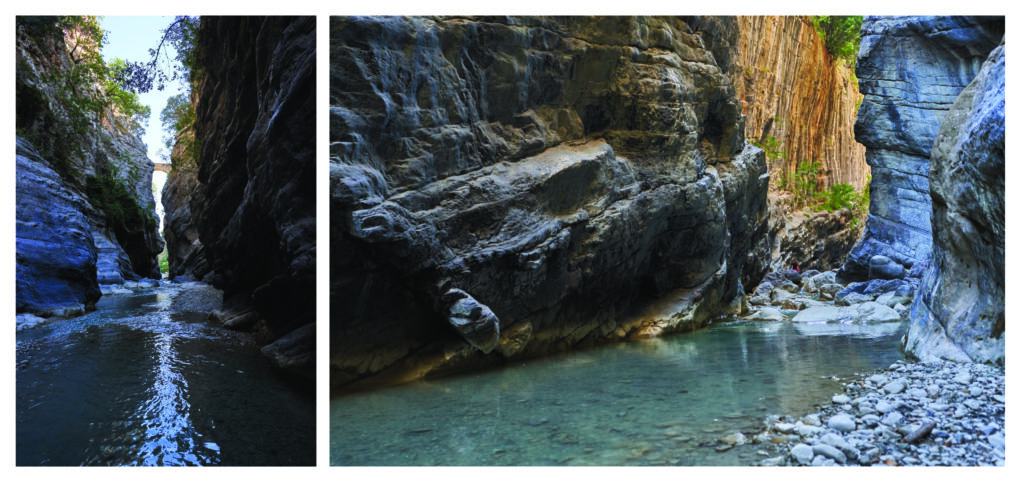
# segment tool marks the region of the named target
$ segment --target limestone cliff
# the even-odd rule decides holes
[[[775,138],[782,145],[783,158],[769,166],[774,178],[784,173],[791,174],[802,160],[821,161],[821,189],[839,183],[851,184],[859,191],[866,183],[870,169],[865,161],[865,148],[854,139],[853,126],[861,96],[850,67],[832,58],[810,20],[803,16],[740,16],[735,18],[737,36],[733,42],[732,63],[728,73],[732,78],[746,118],[746,138],[761,142],[767,135]]]
[[[864,100],[860,108],[855,126],[856,139],[867,147],[867,162],[872,168],[870,212],[862,239],[850,253],[838,276],[848,281],[867,279],[870,257],[885,256],[918,274],[932,253],[932,200],[929,194],[929,164],[935,139],[944,116],[963,88],[975,77],[986,57],[999,42],[1003,34],[1004,22],[1003,17],[867,17],[862,25],[857,71]]]
[[[173,169],[163,197],[172,216],[167,227],[175,255],[170,260],[172,272],[201,277],[224,290],[225,305],[212,316],[231,328],[253,330],[265,345],[262,352],[279,366],[311,380],[314,375],[316,300],[315,296],[316,226],[315,193],[315,17],[201,17],[196,54],[202,71],[193,93],[197,117],[195,132],[199,150],[195,167]]]
[[[960,94],[944,118],[933,146],[928,178],[932,205],[932,257],[911,311],[911,326],[906,339],[906,351],[921,359],[941,358],[964,361],[1004,363],[1005,356],[1005,46],[1005,41],[991,53],[975,78]]]
[[[767,157],[771,176],[769,203],[769,233],[772,271],[794,268],[826,270],[838,268],[861,235],[864,223],[848,212],[826,213],[806,213],[794,203],[792,193],[782,190],[783,180],[794,173],[801,161],[818,161],[821,166],[816,180],[819,191],[841,183],[851,184],[859,191],[865,186],[870,171],[864,157],[864,147],[855,141],[853,129],[856,111],[862,97],[849,66],[832,58],[808,17],[799,16],[760,16],[716,17],[700,17],[693,24],[735,86],[745,118],[745,138],[776,152]]]
[[[42,184],[35,183],[36,176],[20,169],[28,165],[19,163],[18,180],[19,203],[18,220],[35,223],[43,219],[25,213],[22,209],[64,211],[63,206],[47,204],[51,200],[57,204],[66,195],[48,191],[29,193],[33,189],[54,189],[82,201],[77,209],[88,219],[87,239],[95,256],[88,282],[80,280],[73,284],[83,290],[71,298],[93,301],[97,284],[116,284],[145,277],[160,278],[156,256],[164,248],[158,232],[151,186],[153,165],[146,155],[145,145],[132,131],[130,118],[97,100],[107,96],[103,84],[84,68],[83,55],[97,53],[83,49],[83,33],[78,30],[60,31],[53,23],[28,21],[19,17],[16,41],[16,125],[19,137],[25,137],[25,149],[19,144],[19,155],[36,150],[35,154],[22,156],[46,167],[32,168],[34,172],[53,171],[60,179]],[[22,251],[44,247],[33,243],[22,243],[19,235],[19,271],[62,275],[32,264],[38,262],[59,264],[64,261],[45,259],[65,255],[75,258],[78,248],[35,253]],[[32,290],[18,289],[18,307],[32,312],[35,307],[64,301],[32,297]],[[61,233],[62,226],[45,227]],[[22,203],[35,199],[31,208]],[[60,223],[60,218],[51,218],[51,222]],[[69,247],[78,242],[69,240]],[[36,282],[48,282],[33,277]]]
[[[82,314],[101,297],[97,283],[96,272],[97,249],[93,241],[86,211],[87,200],[80,193],[66,185],[64,181],[25,139],[18,138],[16,158],[17,167],[16,244],[17,267],[16,280],[18,313],[28,312],[44,316]]]
[[[331,365],[333,386],[394,382],[613,340],[702,327],[738,293],[739,284],[752,288],[767,270],[767,171],[763,152],[744,143],[744,126],[733,86],[709,46],[694,29],[700,19],[611,17],[525,18],[331,18]]]

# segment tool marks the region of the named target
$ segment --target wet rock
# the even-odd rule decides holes
[[[812,446],[812,450],[815,455],[822,455],[836,461],[838,464],[845,464],[847,459],[844,453],[836,447],[824,444],[816,444]]]
[[[874,302],[868,302],[850,306],[818,306],[809,308],[798,313],[792,320],[796,323],[881,323],[899,321],[900,317],[896,312],[889,308]]]
[[[906,383],[902,380],[896,380],[886,384],[886,385],[881,388],[887,393],[894,394],[899,393],[906,389]]]
[[[445,294],[446,301],[450,303],[449,310],[449,323],[470,343],[484,353],[488,353],[497,346],[500,334],[498,317],[488,307],[480,303],[466,292],[454,288]]]
[[[782,312],[777,309],[770,307],[766,307],[749,316],[744,318],[745,320],[756,321],[784,321],[788,319]]]
[[[238,320],[237,326],[249,325],[265,346],[284,339],[282,344],[265,352],[291,373],[314,374],[313,366],[299,367],[294,363],[314,363],[315,353],[297,353],[316,346],[303,341],[316,317],[316,165],[315,66],[316,52],[315,17],[213,17],[202,18],[195,55],[201,68],[195,91],[197,163],[192,169],[175,169],[169,174],[173,196],[164,196],[175,216],[169,226],[175,243],[169,253],[172,272],[206,280],[223,291],[225,299],[243,298],[259,313]]]
[[[816,293],[822,290],[825,285],[835,284],[835,271],[828,271],[809,277],[803,278],[803,289],[807,292],[812,293]]]

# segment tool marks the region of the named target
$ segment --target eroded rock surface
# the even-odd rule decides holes
[[[959,96],[944,120],[933,148],[929,178],[932,201],[933,247],[931,261],[911,311],[911,324],[906,343],[907,351],[924,360],[945,359],[964,361],[1004,363],[1005,354],[1005,45],[1001,44],[989,56],[978,75]]]
[[[856,140],[867,147],[866,158],[872,169],[870,212],[862,239],[850,253],[838,276],[846,281],[859,281],[867,278],[869,261],[872,256],[883,255],[909,269],[926,264],[932,252],[932,200],[929,193],[929,166],[933,145],[944,117],[961,91],[974,78],[988,54],[999,44],[1004,28],[1004,17],[866,17],[861,30],[862,41],[857,66],[857,74],[864,99],[858,112],[855,128]]]
[[[767,271],[767,172],[762,150],[744,145],[742,119],[732,86],[701,36],[693,32],[698,19],[610,17],[586,18],[337,18],[331,18],[331,365],[333,386],[394,382],[632,336],[647,336],[699,327],[734,300],[740,286],[751,290]],[[463,292],[481,308],[467,311],[482,329],[460,332],[449,319],[464,317],[444,295]]]
[[[96,274],[97,250],[92,238],[89,220],[85,213],[87,201],[81,194],[68,188],[62,179],[26,140],[18,137],[16,157],[17,174],[16,193],[16,250],[17,264],[16,283],[17,313],[35,313],[44,316],[82,314],[101,297]]]

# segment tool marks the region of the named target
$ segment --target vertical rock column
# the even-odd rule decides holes
[[[933,148],[929,177],[932,202],[932,226],[933,244],[932,259],[912,308],[910,329],[906,341],[906,351],[919,358],[928,360],[938,358],[966,361],[1004,363],[1005,352],[1005,46],[1001,45],[993,51],[977,76],[959,96],[944,120]]]
[[[929,195],[929,164],[935,139],[944,116],[960,92],[975,76],[990,51],[998,44],[1003,33],[1004,21],[1002,17],[866,17],[861,30],[862,41],[856,70],[864,96],[855,125],[856,140],[867,147],[866,158],[872,169],[870,212],[863,237],[850,253],[843,267],[837,274],[843,281],[867,280],[870,259],[876,255],[886,256],[916,274],[931,255],[932,245],[931,215],[932,205]]]

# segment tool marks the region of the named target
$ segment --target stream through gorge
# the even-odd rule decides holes
[[[613,345],[522,362],[483,372],[415,382],[395,387],[332,397],[330,408],[330,465],[368,466],[397,465],[749,465],[765,457],[756,453],[763,446],[748,444],[725,449],[718,439],[741,431],[749,436],[763,429],[763,420],[770,415],[805,414],[843,390],[841,382],[861,373],[888,367],[901,358],[898,340],[907,327],[902,322],[867,325],[727,321],[701,331]]]
[[[16,465],[315,465],[315,402],[312,389],[292,385],[271,367],[250,335],[224,329],[206,318],[210,310],[220,307],[220,291],[200,283],[173,284],[103,296],[97,304],[97,310],[80,317],[51,321],[17,332]]]

